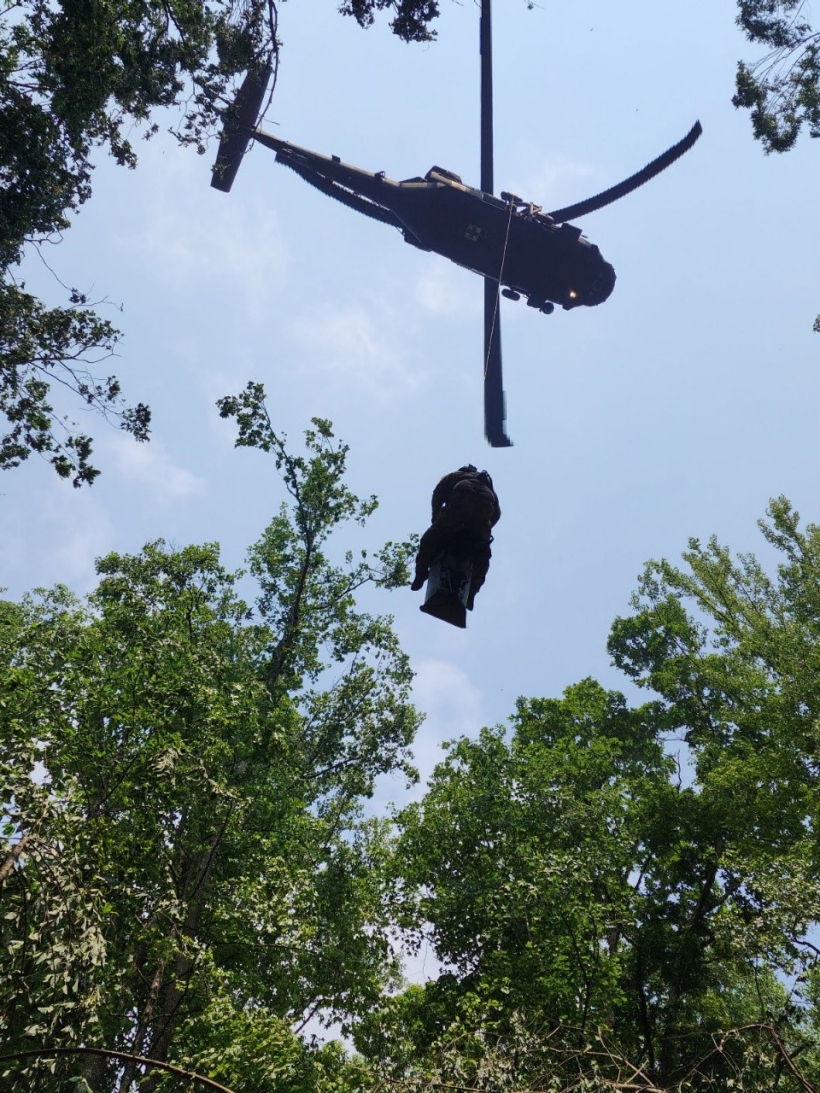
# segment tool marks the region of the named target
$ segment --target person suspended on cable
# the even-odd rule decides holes
[[[468,555],[472,562],[472,575],[466,608],[472,611],[475,597],[485,580],[491,557],[492,529],[500,518],[501,511],[490,475],[470,464],[444,476],[433,491],[431,507],[431,525],[421,538],[415,564],[415,577],[410,589],[419,591],[428,577],[431,564],[439,557],[450,551]]]

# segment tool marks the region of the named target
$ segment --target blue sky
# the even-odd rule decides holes
[[[772,495],[786,493],[809,521],[819,517],[816,412],[820,390],[820,337],[810,329],[820,306],[815,144],[806,137],[788,156],[766,157],[751,136],[748,116],[731,107],[735,61],[751,54],[734,22],[734,0],[556,3],[495,0],[496,185],[551,209],[590,195],[630,174],[683,136],[698,116],[705,133],[692,152],[648,187],[578,223],[614,265],[619,279],[606,305],[548,316],[501,301],[510,450],[490,450],[482,437],[482,284],[476,276],[404,244],[396,231],[360,217],[308,187],[261,146],[249,153],[230,196],[209,189],[209,156],[177,148],[169,137],[139,145],[140,165],[134,173],[100,162],[93,198],[49,260],[63,280],[124,306],[110,315],[126,334],[114,367],[130,400],[152,405],[155,439],[143,447],[91,420],[101,477],[90,490],[74,491],[38,460],[1,478],[0,580],[13,595],[60,580],[82,593],[93,585],[93,558],[110,550],[135,551],[148,539],[221,542],[226,564],[237,567],[284,495],[269,459],[233,448],[234,429],[218,418],[214,400],[255,380],[266,384],[273,423],[296,443],[312,415],[327,417],[351,447],[350,480],[357,493],[378,493],[382,506],[358,541],[368,548],[425,528],[431,489],[442,474],[468,461],[491,470],[503,507],[489,577],[464,633],[418,613],[419,596],[406,591],[372,597],[367,606],[391,612],[417,672],[416,700],[428,716],[417,745],[419,765],[429,770],[439,741],[507,718],[517,696],[555,695],[586,674],[625,688],[604,652],[609,623],[625,611],[645,559],[679,556],[690,536],[716,535],[736,549],[766,551],[754,524]],[[267,125],[280,137],[399,179],[440,164],[478,183],[478,8],[470,1],[443,0],[436,43],[410,47],[391,37],[384,18],[368,33],[336,14],[336,0],[286,0],[280,10],[281,70]],[[57,303],[56,286],[35,259],[27,269],[28,282]]]

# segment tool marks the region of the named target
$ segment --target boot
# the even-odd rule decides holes
[[[425,572],[417,570],[415,577],[410,587],[412,591],[419,591],[423,586],[427,578],[428,574]]]

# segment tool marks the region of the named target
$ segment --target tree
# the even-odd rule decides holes
[[[737,20],[750,42],[762,44],[768,51],[752,64],[738,62],[734,106],[750,110],[754,137],[762,142],[766,153],[789,151],[805,125],[812,137],[820,137],[820,36],[807,20],[806,0],[738,0],[739,10]],[[814,331],[820,333],[820,314],[813,323]]]
[[[0,440],[0,469],[15,468],[33,452],[46,456],[60,477],[73,479],[74,486],[92,482],[99,472],[91,463],[92,443],[90,436],[77,432],[68,419],[57,415],[49,399],[52,376],[105,418],[115,422],[141,442],[149,438],[150,410],[143,404],[128,408],[120,397],[120,386],[115,376],[98,377],[90,370],[112,355],[119,336],[112,324],[84,305],[88,300],[75,290],[70,293],[71,308],[50,308],[15,284],[7,282],[0,284],[0,411],[5,417],[9,429]]]
[[[159,130],[158,111],[174,107],[179,113],[174,138],[204,153],[234,98],[237,81],[246,71],[278,63],[277,6],[274,0],[216,0],[208,4],[183,0],[141,0],[137,3],[66,0],[17,0],[6,5],[0,32],[0,379],[0,410],[9,426],[0,440],[0,468],[14,468],[35,452],[47,457],[61,477],[72,478],[75,486],[93,482],[98,472],[91,462],[92,440],[53,408],[50,392],[55,383],[142,441],[149,437],[150,412],[144,404],[125,406],[116,377],[97,377],[96,367],[111,354],[119,334],[80,290],[67,290],[67,307],[50,308],[26,291],[17,269],[25,251],[58,240],[92,193],[92,155],[100,148],[131,169],[137,161],[131,133],[149,138]],[[367,27],[378,9],[394,8],[392,30],[405,40],[424,40],[438,7],[429,0],[360,0],[339,9]]]
[[[390,24],[393,32],[405,41],[428,41],[435,37],[435,32],[429,25],[439,16],[439,6],[436,0],[343,0],[340,10],[343,14],[353,16],[362,27],[369,27],[374,23],[375,12],[389,8],[396,12]]]
[[[256,414],[256,437],[242,440],[272,451],[291,498],[249,553],[250,574],[226,572],[215,544],[172,550],[158,541],[134,556],[110,555],[98,562],[99,587],[84,603],[61,587],[0,610],[0,813],[5,821],[0,861],[0,1027],[4,1054],[87,1046],[138,1055],[197,1071],[246,1093],[283,1088],[306,1091],[337,1084],[343,1057],[333,1044],[321,1050],[297,1034],[312,1017],[341,1020],[372,1005],[397,972],[386,932],[383,824],[362,817],[361,804],[380,774],[397,770],[412,778],[407,749],[419,720],[408,698],[411,674],[388,618],[357,610],[353,593],[367,583],[386,589],[406,582],[408,545],[389,544],[378,555],[335,565],[327,554],[330,536],[345,521],[365,521],[376,499],[359,500],[344,483],[346,447],[335,442],[328,422],[316,420],[306,435],[307,455],[292,455],[271,428],[255,388],[223,407]],[[165,1073],[95,1054],[1,1063],[3,1090],[62,1090],[68,1078],[97,1093],[178,1088]],[[254,609],[238,595],[238,581],[257,586]]]
[[[750,110],[754,137],[762,142],[766,152],[784,152],[792,148],[804,124],[812,137],[820,137],[820,36],[807,21],[805,0],[738,0],[739,13],[737,19],[749,42],[764,44],[768,51],[762,58],[751,64],[739,61],[736,80],[735,106]]]
[[[561,700],[520,700],[509,734],[500,728],[452,743],[422,802],[402,813],[395,861],[398,908],[417,945],[429,940],[446,969],[436,980],[387,1000],[357,1030],[357,1044],[376,1070],[405,1089],[433,1088],[563,1090],[817,1089],[820,1078],[820,973],[815,933],[820,917],[820,864],[816,839],[820,810],[817,728],[820,717],[820,527],[800,531],[797,514],[780,498],[761,529],[782,560],[774,580],[751,555],[735,559],[717,542],[689,544],[686,572],[665,562],[648,564],[631,616],[614,623],[609,645],[615,664],[655,697],[636,709],[590,680],[569,688]],[[684,748],[683,767],[669,751]]]

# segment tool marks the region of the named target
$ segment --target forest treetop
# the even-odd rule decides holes
[[[298,455],[274,429],[256,384],[219,405],[238,424],[240,444],[272,455],[290,496],[249,552],[249,574],[226,572],[214,543],[171,550],[162,542],[99,560],[97,589],[82,603],[63,587],[0,605],[0,1025],[4,1090],[63,1093],[68,1082],[84,1093],[171,1093],[179,1079],[133,1058],[82,1054],[83,1046],[143,1057],[208,1076],[237,1093],[491,1093],[689,1092],[693,1089],[810,1093],[820,1085],[820,858],[816,833],[820,822],[820,533],[780,497],[761,528],[779,563],[771,575],[752,555],[735,556],[716,540],[689,543],[682,568],[663,561],[647,565],[631,613],[613,624],[609,648],[615,662],[648,696],[638,705],[586,678],[557,697],[520,699],[509,727],[486,728],[451,742],[423,797],[389,820],[364,813],[363,803],[383,775],[413,776],[409,750],[419,719],[409,700],[412,674],[389,617],[369,613],[356,602],[364,586],[397,587],[407,580],[411,544],[388,544],[373,556],[334,558],[336,531],[374,511],[374,498],[357,498],[345,481],[347,451],[326,420],[314,420]],[[402,984],[399,954],[426,947],[439,962],[424,984]],[[337,1021],[361,1054],[311,1040],[306,1030],[317,1020]]]

